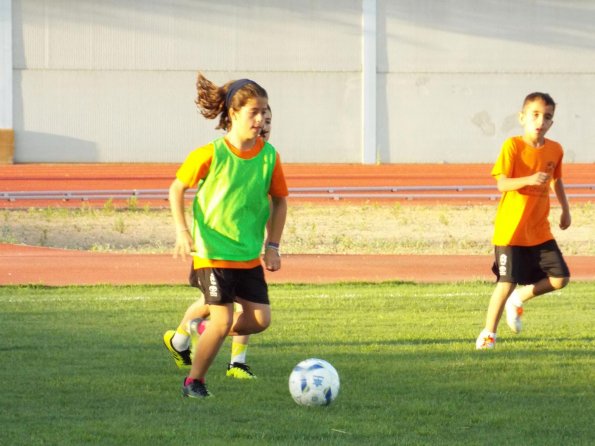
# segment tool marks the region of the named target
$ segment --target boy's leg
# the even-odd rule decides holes
[[[532,258],[542,276],[529,281],[533,285],[529,285],[522,290],[521,299],[524,302],[532,298],[564,287],[568,284],[570,276],[570,272],[561,252],[555,240],[550,240],[542,244],[530,248]]]
[[[569,277],[556,278],[558,277],[547,277],[531,285],[520,287],[517,292],[522,303],[524,303],[533,298],[547,293],[553,291],[561,289],[567,285],[569,281]]]
[[[525,261],[526,268],[534,271],[535,276],[528,276],[527,282],[534,282],[535,283],[518,288],[506,304],[507,322],[512,331],[516,333],[520,332],[522,327],[521,316],[523,313],[523,304],[533,298],[564,287],[568,284],[570,275],[569,270],[560,250],[555,240],[550,240],[540,245],[526,248],[528,254]]]
[[[488,307],[486,318],[485,329],[492,333],[496,333],[498,325],[502,315],[506,301],[515,288],[517,284],[508,282],[498,282],[492,294]]]
[[[547,277],[533,284],[517,288],[508,300],[505,307],[506,311],[506,318],[509,328],[515,333],[520,333],[522,329],[523,304],[533,298],[564,287],[569,281],[568,277],[561,278]]]
[[[497,327],[503,312],[505,303],[517,284],[508,282],[498,282],[493,292],[489,302],[486,317],[485,327],[481,332],[476,340],[476,350],[485,350],[495,348]]]
[[[476,348],[479,350],[495,348],[496,335],[497,329],[507,300],[516,287],[517,283],[517,266],[519,263],[519,251],[513,247],[505,246],[495,246],[495,261],[492,269],[498,280],[490,299],[486,316],[485,326],[476,341]]]

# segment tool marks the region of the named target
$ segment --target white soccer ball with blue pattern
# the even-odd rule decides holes
[[[292,371],[289,378],[289,390],[292,397],[297,404],[304,406],[327,406],[337,397],[340,387],[340,381],[339,376],[335,368],[328,362],[321,359],[311,358],[303,361],[296,365]]]

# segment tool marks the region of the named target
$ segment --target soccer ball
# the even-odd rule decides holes
[[[303,361],[297,364],[292,371],[289,378],[289,390],[292,397],[297,404],[305,406],[325,406],[330,404],[338,395],[340,386],[340,381],[338,373],[330,363],[321,359],[311,358]]]

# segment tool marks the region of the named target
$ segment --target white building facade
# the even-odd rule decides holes
[[[271,140],[287,163],[474,163],[493,162],[505,137],[521,132],[516,118],[525,94],[535,91],[549,92],[558,104],[554,125],[548,136],[561,142],[567,151],[566,162],[595,162],[595,129],[591,115],[595,102],[595,1],[581,0],[315,0],[300,2],[289,0],[76,0],[0,0],[0,128],[14,133],[14,163],[51,163],[181,162],[189,151],[217,137],[216,122],[204,119],[195,108],[195,77],[199,70],[217,84],[248,76],[267,89],[274,116]]]

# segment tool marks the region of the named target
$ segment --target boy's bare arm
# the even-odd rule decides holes
[[[563,230],[567,229],[571,224],[571,219],[569,203],[566,195],[564,186],[563,182],[561,178],[552,181],[551,186],[554,192],[561,207],[561,213],[559,227]]]
[[[526,186],[539,186],[544,184],[549,181],[550,177],[547,173],[543,172],[538,172],[532,175],[524,177],[513,178],[509,178],[504,175],[498,176],[497,181],[497,187],[500,192],[506,192],[511,191],[518,190]]]

